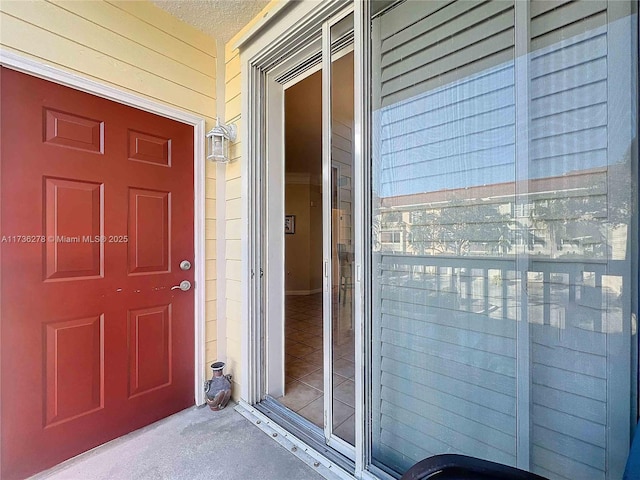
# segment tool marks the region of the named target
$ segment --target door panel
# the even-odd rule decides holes
[[[194,272],[179,270],[180,260],[193,260],[193,127],[3,68],[1,72],[1,191],[0,204],[1,312],[2,478],[21,478],[194,404],[193,395],[193,291],[170,290],[184,279],[193,282]]]
[[[325,383],[325,434],[328,444],[348,456],[353,456],[353,446],[355,442],[355,367],[354,304],[354,262],[355,244],[353,232],[354,207],[352,189],[354,174],[353,128],[354,124],[354,59],[352,50],[354,19],[353,12],[336,21],[330,21],[326,32],[324,81],[328,83],[326,90],[328,94],[323,105],[327,113],[323,127],[328,140],[325,145],[325,169],[330,172],[324,194],[330,215],[325,225],[325,238],[330,256],[331,271],[330,288],[326,293],[330,307],[325,314]]]
[[[172,379],[171,356],[172,347],[171,342],[171,325],[172,321],[170,304],[155,307],[131,310],[128,315],[129,343],[129,398],[133,397],[170,384]]]
[[[129,270],[130,274],[145,273],[156,273],[167,272],[169,265],[170,242],[169,237],[169,203],[170,193],[132,188],[129,191],[129,230],[130,234],[129,241]]]
[[[170,162],[171,154],[171,141],[168,139],[149,134],[129,130],[129,160],[135,161],[146,162],[153,164],[164,166],[171,166]]]
[[[91,239],[102,237],[104,220],[104,207],[103,184],[44,177],[44,234],[47,238],[52,237],[53,241],[44,242],[45,250],[46,280],[61,279],[77,279],[100,276],[103,272],[103,250],[100,242],[79,242],[71,241],[88,234]]]
[[[45,372],[46,384],[44,394],[44,401],[46,414],[45,428],[89,414],[104,407],[104,316],[97,316],[66,321],[52,322],[45,325]]]
[[[44,127],[45,133],[45,142],[52,145],[57,145],[65,147],[99,153],[103,153],[104,139],[104,122],[90,119],[71,114],[48,109],[44,109],[45,123]]]

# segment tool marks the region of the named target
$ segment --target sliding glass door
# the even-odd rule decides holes
[[[273,408],[317,447],[329,445],[347,464],[353,460],[355,440],[355,332],[354,257],[357,241],[354,234],[354,215],[356,200],[354,196],[354,9],[349,7],[322,21],[322,30],[279,67],[267,75],[268,121],[268,157],[275,160],[266,163],[268,187],[265,197],[267,224],[264,247],[269,259],[266,278],[265,313],[267,334],[265,338],[265,412]]]
[[[637,417],[637,197],[637,28],[635,3],[620,1],[532,1],[374,2],[370,21],[371,85],[371,206],[370,305],[371,463],[377,468],[397,475],[424,457],[444,453],[460,453],[513,465],[556,479],[621,479],[632,427]]]
[[[373,0],[346,6],[346,2],[319,2],[313,28],[301,23],[299,31],[279,23],[277,31],[289,32],[274,54],[264,55],[248,80],[250,86],[249,157],[264,169],[254,183],[265,182],[263,239],[255,240],[266,260],[255,265],[256,284],[264,266],[264,286],[254,290],[263,310],[250,316],[250,388],[257,393],[249,402],[280,402],[279,416],[310,444],[343,468],[398,477],[421,458],[444,453],[460,453],[520,467],[553,479],[621,479],[638,411],[638,153],[637,148],[638,28],[635,1],[458,0],[406,1]],[[294,286],[294,266],[306,270],[310,281]],[[310,5],[306,2],[292,2],[290,15]],[[313,123],[313,134],[294,129]],[[296,117],[283,107],[289,97]],[[313,171],[302,170],[302,162],[313,162]],[[280,141],[290,134],[295,149]],[[298,191],[298,205],[287,204]]]

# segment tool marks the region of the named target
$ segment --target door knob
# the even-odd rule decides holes
[[[182,291],[187,291],[191,289],[191,282],[187,280],[183,280],[180,284],[175,286],[171,287],[171,291],[172,290],[180,289]]]

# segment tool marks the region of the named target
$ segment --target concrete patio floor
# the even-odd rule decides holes
[[[65,462],[31,478],[39,480],[102,480],[157,479],[185,480],[206,479],[245,480],[249,479],[274,480],[318,480],[323,478],[312,468],[271,438],[233,409],[230,403],[225,410],[213,412],[208,408],[191,408],[115,440]]]

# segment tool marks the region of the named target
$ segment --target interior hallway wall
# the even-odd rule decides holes
[[[322,221],[321,186],[311,183],[308,175],[291,175],[287,175],[285,190],[285,211],[287,215],[295,215],[295,233],[285,235],[285,289],[287,295],[307,295],[320,292],[322,288]]]
[[[322,170],[322,72],[318,71],[285,90],[285,169],[286,173],[285,202],[285,214],[296,214],[296,230],[294,235],[285,235],[285,289],[287,294],[304,295],[321,291],[322,285],[322,187],[321,182]]]

